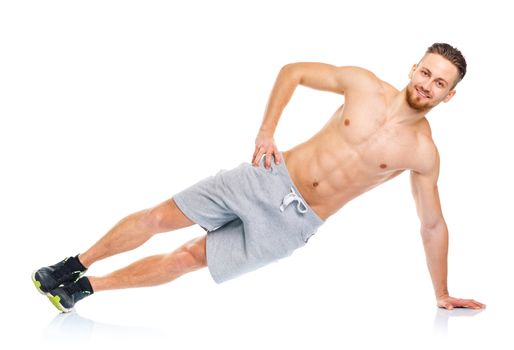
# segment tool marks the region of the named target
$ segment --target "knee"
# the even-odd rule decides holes
[[[190,241],[183,245],[180,249],[180,257],[184,265],[194,268],[198,268],[205,267],[207,264],[205,249],[205,240],[206,236],[197,238]]]
[[[155,233],[166,232],[193,225],[194,223],[182,213],[173,200],[166,200],[166,201],[154,207],[142,211],[139,220],[139,225],[140,225],[149,231]]]
[[[159,207],[155,207],[146,209],[141,212],[141,215],[138,221],[139,225],[152,232],[158,232],[162,228],[164,219],[164,214]]]

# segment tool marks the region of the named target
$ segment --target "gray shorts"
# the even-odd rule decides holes
[[[258,168],[244,162],[232,170],[221,170],[214,176],[209,177],[173,196],[174,201],[183,213],[191,220],[207,230],[206,250],[207,264],[211,275],[215,282],[220,283],[261,267],[269,263],[290,255],[298,248],[304,246],[317,229],[324,221],[316,215],[303,199],[293,183],[283,160],[278,166],[272,161],[271,169],[265,169],[262,158]]]

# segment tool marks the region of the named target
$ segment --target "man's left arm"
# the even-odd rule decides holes
[[[411,187],[421,225],[421,233],[429,271],[432,281],[437,301],[437,306],[449,309],[456,307],[473,308],[477,309],[481,308],[485,308],[485,305],[471,299],[459,299],[451,297],[448,292],[447,281],[448,230],[444,219],[442,213],[437,185],[437,181],[439,173],[439,156],[435,145],[432,150],[426,154],[428,159],[432,159],[424,172],[411,171]]]

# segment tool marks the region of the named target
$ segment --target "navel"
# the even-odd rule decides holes
[[[381,165],[380,163],[380,168],[384,169],[387,168],[387,164],[383,163]]]
[[[350,124],[350,120],[349,119],[345,119],[344,121],[344,125],[347,126],[351,125]]]
[[[316,187],[320,184],[316,181],[315,182],[314,181],[312,185],[314,186],[312,187]]]

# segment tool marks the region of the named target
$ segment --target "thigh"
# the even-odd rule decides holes
[[[248,261],[244,228],[244,224],[239,218],[228,223],[213,231],[207,232],[206,247],[206,256],[210,274],[216,283],[220,283],[238,276],[246,272],[247,270]]]
[[[291,255],[294,250],[306,244],[298,231],[298,224],[294,227],[276,226],[277,222],[270,222],[263,218],[260,225],[243,221],[238,218],[207,234],[206,247],[206,256],[210,274],[216,283],[221,283],[262,267],[272,262]],[[287,230],[286,235],[281,231]]]
[[[220,171],[214,176],[210,176],[175,194],[173,199],[177,207],[181,210],[184,215],[197,224],[203,227],[208,231],[212,231],[237,218],[237,215],[230,203],[233,203],[234,199],[240,196],[240,192],[235,189],[233,181],[227,181],[225,173],[238,173],[239,169],[236,168],[229,171]]]

